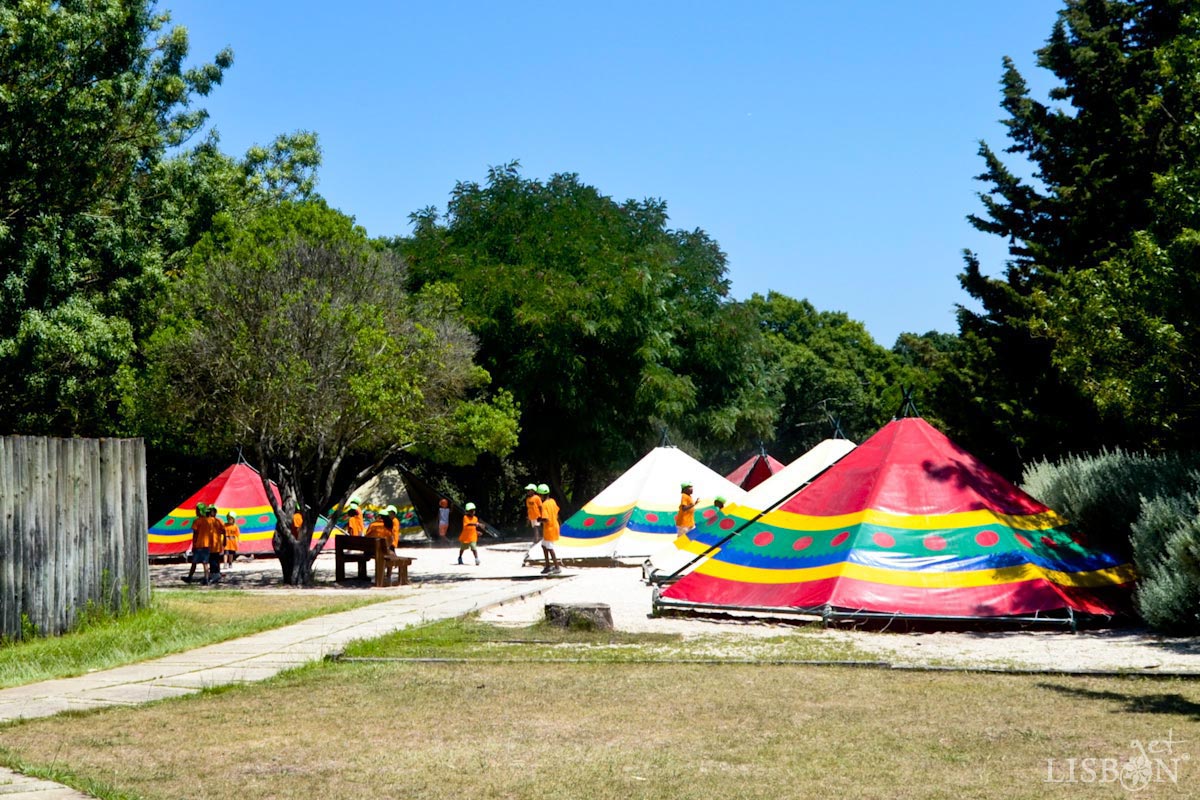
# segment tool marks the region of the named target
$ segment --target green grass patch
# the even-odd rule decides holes
[[[55,678],[68,677],[154,658],[287,625],[316,615],[335,613],[390,598],[350,598],[312,593],[173,590],[155,591],[150,607],[124,616],[88,615],[76,630],[62,636],[31,639],[0,644],[0,689]]]
[[[691,637],[670,634],[603,632],[561,628],[542,622],[526,627],[495,626],[467,617],[412,627],[369,641],[352,643],[345,651],[346,658],[453,659],[500,661],[665,662],[693,660],[732,663],[748,662],[837,661],[878,660],[845,642],[830,641],[817,626],[796,628],[784,635],[765,638],[748,637],[737,633]]]

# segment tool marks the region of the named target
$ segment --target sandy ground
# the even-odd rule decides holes
[[[873,659],[904,665],[938,665],[1075,671],[1116,670],[1148,674],[1172,672],[1200,675],[1200,638],[1164,638],[1136,628],[1075,633],[1052,631],[994,631],[905,633],[803,628],[803,635],[850,643]],[[795,623],[749,619],[706,619],[652,615],[652,589],[643,582],[641,569],[632,566],[567,568],[551,588],[535,597],[491,608],[481,618],[497,624],[526,625],[542,619],[546,602],[597,602],[609,604],[616,628],[624,631],[673,633],[684,636],[763,637],[802,633]],[[456,564],[457,549],[420,545],[401,548],[401,553],[416,558],[410,571],[413,586],[376,589],[365,583],[335,584],[333,556],[327,553],[317,559],[317,589],[292,590],[280,585],[278,564],[271,558],[237,562],[214,591],[229,587],[251,590],[402,593],[462,582],[495,579],[539,579],[541,566],[523,566],[526,545],[512,543],[483,545],[480,565],[475,567],[468,552],[464,566]],[[178,588],[188,568],[184,563],[151,567],[155,586]]]

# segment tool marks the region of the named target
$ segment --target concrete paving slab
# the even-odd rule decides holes
[[[83,700],[113,704],[132,705],[157,701],[192,693],[191,689],[174,687],[158,683],[144,682],[140,683],[107,687],[90,691],[83,695],[78,696]]]
[[[256,682],[272,677],[282,670],[263,666],[247,667],[232,666],[213,668],[150,682],[149,686],[160,686],[197,689],[208,688],[234,683]]]
[[[0,796],[6,800],[78,800],[90,796],[53,782],[23,775],[0,767]]]

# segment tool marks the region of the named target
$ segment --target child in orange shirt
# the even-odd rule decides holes
[[[536,542],[541,538],[542,506],[542,501],[538,494],[538,486],[534,484],[529,484],[525,487],[526,493],[526,500],[527,514],[533,534],[534,541]]]
[[[351,500],[349,504],[349,509],[347,513],[347,526],[348,534],[352,536],[362,536],[365,528],[362,516],[359,507],[359,501],[355,500]]]
[[[207,507],[205,503],[197,502],[195,516],[192,524],[191,565],[189,573],[181,579],[187,583],[191,583],[196,570],[197,565],[203,565],[203,574],[202,585],[209,585],[209,562],[211,541],[209,534],[209,524],[207,520]]]
[[[236,523],[236,517],[234,513],[229,512],[224,523],[224,550],[225,564],[230,567],[237,556],[240,536],[240,529]]]
[[[543,574],[556,574],[562,572],[555,545],[560,536],[559,507],[555,500],[549,496],[549,486],[541,483],[537,488],[538,493],[542,495],[541,502],[542,515],[541,522],[542,547],[545,558],[545,567],[542,571]]]
[[[462,529],[459,539],[460,547],[457,564],[463,565],[462,555],[467,549],[471,550],[475,557],[476,566],[480,564],[480,559],[476,543],[478,539],[478,534],[481,523],[476,513],[476,505],[472,502],[468,502],[464,507],[464,515]]]

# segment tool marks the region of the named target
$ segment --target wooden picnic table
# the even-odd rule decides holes
[[[396,569],[400,585],[408,585],[408,567],[415,559],[398,555],[393,552],[385,539],[373,536],[361,536],[339,535],[334,538],[335,544],[335,578],[337,582],[346,581],[345,568],[347,563],[356,563],[358,567],[358,579],[366,580],[366,567],[368,560],[374,564],[374,585],[380,588],[391,584],[390,576],[392,569]]]

